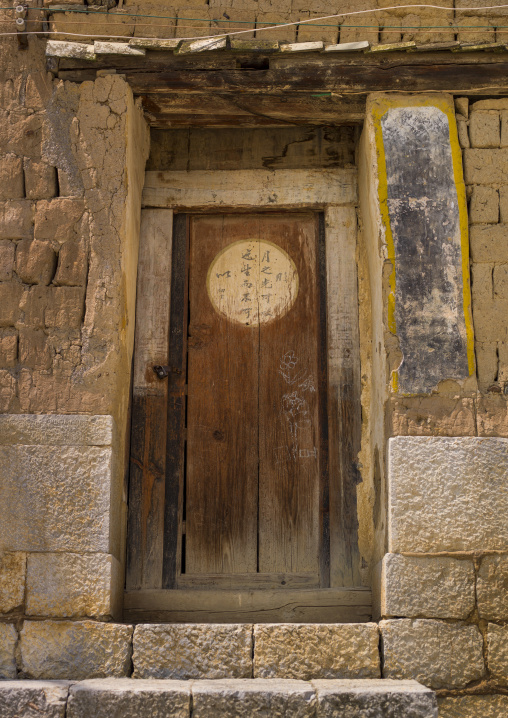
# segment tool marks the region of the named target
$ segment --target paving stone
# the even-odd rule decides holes
[[[254,677],[259,678],[280,678],[308,680],[314,678],[380,678],[379,637],[377,624],[373,623],[363,624],[268,624],[256,625],[254,629]]]
[[[468,695],[440,698],[438,699],[439,711],[439,718],[505,718],[508,714],[508,695]]]
[[[95,551],[108,553],[110,544],[110,517],[112,466],[112,447],[78,446],[33,446],[14,445],[0,447],[0,551],[57,551],[80,552]]]
[[[25,621],[20,634],[21,669],[26,676],[37,679],[57,679],[82,680],[87,678],[116,677],[126,677],[130,671],[132,626],[127,625],[86,621],[77,622],[63,621]]]
[[[203,678],[250,678],[252,674],[252,626],[248,624],[145,624],[136,626],[133,641],[134,678],[165,678],[180,679]]]
[[[397,437],[389,440],[388,479],[389,488],[388,531],[389,552],[393,553],[492,550],[508,550],[508,544],[508,440],[499,438]]]
[[[475,573],[472,561],[465,561],[444,557],[408,557],[397,554],[386,554],[383,560],[381,591],[381,612],[382,616],[445,618],[466,619],[475,607]]]
[[[489,623],[487,634],[488,667],[490,671],[492,679],[497,683],[503,686],[508,686],[508,625],[500,625]]]
[[[16,681],[0,681],[0,717],[5,718],[66,718],[66,707],[69,685],[66,681],[47,681],[20,680]]]
[[[337,718],[341,716],[349,718],[437,718],[438,714],[436,697],[433,691],[412,680],[400,681],[385,679],[381,680],[313,680],[312,685],[316,688],[319,718]]]
[[[22,606],[24,600],[26,567],[26,554],[23,552],[17,552],[11,553],[7,552],[5,553],[0,553],[0,613],[7,613]]]
[[[66,718],[146,718],[189,718],[190,712],[191,682],[163,680],[126,679],[96,679],[83,681],[72,686],[70,691]]]
[[[400,679],[413,679],[435,689],[461,687],[484,676],[485,672],[483,657],[483,639],[477,627],[472,625],[450,624],[435,620],[415,619],[382,620],[379,624],[382,638],[382,650],[384,659],[383,676],[387,678]]]
[[[81,555],[59,552],[61,553],[35,553],[29,555],[27,565],[26,614],[30,616],[53,617],[107,617],[120,613],[116,605],[118,600],[116,588],[119,584],[120,565],[112,555],[98,553]]]
[[[478,574],[477,583],[477,593],[478,609],[480,617],[489,620],[508,620],[508,555],[491,555],[483,557]]]
[[[15,627],[11,624],[6,624],[2,623],[0,626],[0,679],[11,678],[16,678],[16,668],[15,651],[18,635]]]
[[[224,718],[252,718],[259,716],[274,718],[315,718],[315,693],[311,684],[295,680],[266,680],[262,679],[234,680],[223,680],[196,681],[192,686],[193,702],[192,718],[210,718],[215,715]]]

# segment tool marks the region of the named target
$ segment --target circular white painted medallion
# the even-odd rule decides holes
[[[296,267],[292,259],[284,250],[272,243],[264,240],[240,240],[227,246],[216,255],[208,269],[207,284],[208,295],[215,309],[232,321],[248,326],[256,326],[273,320],[286,314],[295,302],[298,292],[298,275]]]

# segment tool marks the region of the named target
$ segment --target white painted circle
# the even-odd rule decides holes
[[[247,326],[255,326],[269,322],[286,314],[294,304],[298,294],[298,273],[292,258],[282,249],[267,240],[239,240],[227,246],[216,255],[208,269],[207,284],[208,294],[215,310],[232,321]]]

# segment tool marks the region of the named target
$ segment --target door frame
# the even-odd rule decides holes
[[[171,286],[166,277],[178,275],[178,266],[172,265],[173,215],[180,213],[192,214],[208,212],[233,213],[247,210],[261,212],[268,210],[306,210],[323,212],[325,219],[325,253],[327,308],[328,423],[329,429],[330,521],[335,533],[329,537],[335,547],[330,566],[330,588],[344,590],[347,607],[370,604],[370,591],[361,587],[356,500],[358,473],[356,461],[361,439],[360,366],[356,251],[357,231],[357,169],[298,170],[247,170],[146,172],[143,195],[137,287],[135,345],[133,380],[133,435],[141,436],[145,455],[131,460],[125,606],[129,620],[146,620],[147,616],[161,615],[157,607],[167,605],[168,587],[162,588],[164,504],[165,454],[158,439],[150,438],[149,426],[161,425],[156,415],[167,401],[167,382],[157,379],[153,366],[169,366],[169,322]],[[149,516],[142,517],[133,515],[143,489],[138,483],[143,462],[150,463],[152,499]],[[190,591],[177,589],[183,606]],[[182,338],[171,337],[172,344]]]

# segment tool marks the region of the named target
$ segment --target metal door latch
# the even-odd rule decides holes
[[[182,371],[180,369],[172,368],[168,366],[164,365],[153,365],[153,370],[156,374],[159,379],[163,379],[169,376],[170,373],[182,374]]]

